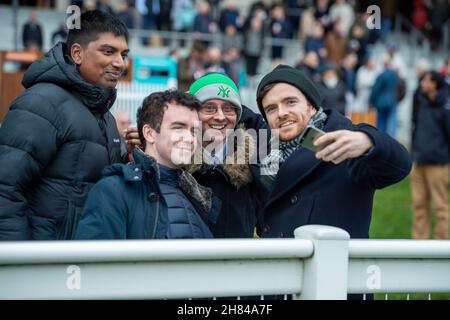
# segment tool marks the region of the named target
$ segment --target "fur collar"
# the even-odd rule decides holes
[[[207,214],[211,211],[213,204],[213,193],[211,189],[200,185],[195,179],[189,172],[183,170],[183,171],[180,177],[180,188],[188,195],[192,198],[199,202],[203,210]]]
[[[216,168],[223,171],[228,176],[230,183],[238,189],[251,183],[253,179],[249,165],[250,161],[255,161],[256,157],[256,150],[257,150],[255,137],[248,133],[243,124],[242,124],[234,131],[235,137],[235,141],[246,142],[244,143],[235,143],[234,150],[229,150],[224,162]],[[205,162],[202,164],[193,164],[186,169],[193,174],[200,171],[205,171],[211,168],[212,164]],[[236,158],[242,154],[245,154],[245,163],[239,163]],[[201,152],[200,147],[197,152]],[[203,159],[203,161],[207,161],[207,159]]]

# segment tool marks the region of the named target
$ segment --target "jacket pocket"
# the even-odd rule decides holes
[[[73,240],[75,237],[76,231],[80,217],[81,213],[81,208],[76,207],[72,201],[69,201],[67,214],[63,217],[57,225],[57,240]]]

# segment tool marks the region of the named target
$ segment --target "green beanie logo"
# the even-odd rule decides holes
[[[227,87],[224,86],[220,86],[219,88],[219,92],[217,94],[218,96],[222,95],[223,98],[229,98],[229,96],[231,89]]]

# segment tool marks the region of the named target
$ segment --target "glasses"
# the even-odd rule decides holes
[[[212,115],[216,114],[219,108],[221,108],[223,114],[227,116],[233,116],[237,114],[237,107],[231,104],[225,104],[221,106],[220,106],[213,104],[206,104],[202,106],[200,111],[205,114],[208,115]]]

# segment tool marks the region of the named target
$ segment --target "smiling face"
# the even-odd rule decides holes
[[[202,123],[202,130],[204,135],[203,144],[204,148],[210,141],[219,142],[223,141],[226,137],[227,130],[233,130],[236,124],[237,118],[237,108],[233,104],[228,101],[217,99],[211,99],[213,100],[208,100],[202,104],[202,107],[199,112],[199,118]]]
[[[112,33],[107,33],[100,33],[97,39],[90,42],[84,47],[77,43],[73,44],[71,48],[71,56],[74,62],[78,65],[80,74],[84,80],[97,86],[107,88],[114,88],[127,66],[127,57],[129,50],[125,36],[116,36]]]
[[[279,130],[279,137],[280,141],[288,141],[296,137],[302,133],[311,117],[316,111],[303,94],[295,87],[289,84],[283,83],[277,83],[265,94],[262,100],[262,105],[268,122],[271,129]]]
[[[199,122],[198,114],[196,110],[180,105],[172,103],[168,103],[164,113],[159,132],[156,131],[147,124],[143,126],[144,136],[147,142],[145,152],[155,158],[158,163],[171,168],[176,168],[183,164],[187,164],[191,163],[192,158],[196,145],[197,141],[195,137]]]

